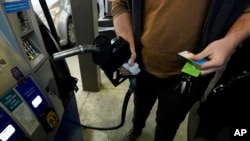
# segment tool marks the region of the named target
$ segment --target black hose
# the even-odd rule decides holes
[[[99,130],[112,130],[117,129],[123,126],[125,122],[125,119],[127,107],[129,100],[132,94],[133,93],[137,83],[136,80],[136,76],[130,76],[129,79],[130,84],[129,88],[126,93],[124,99],[122,109],[121,117],[121,121],[119,125],[111,127],[95,127],[82,124],[80,124],[80,126],[85,128]]]
[[[84,128],[92,129],[97,130],[114,130],[119,128],[123,126],[125,122],[126,112],[129,100],[131,96],[134,91],[136,85],[136,81],[135,76],[131,76],[129,79],[130,83],[129,89],[127,91],[124,98],[123,103],[121,115],[121,120],[120,124],[112,127],[96,127],[88,125],[85,125],[80,123],[80,124],[77,122],[70,119],[66,119],[69,121],[74,124],[78,125]]]
[[[130,97],[133,92],[133,90],[129,88],[125,95],[123,103],[121,116],[121,120],[120,124],[112,127],[95,127],[87,125],[81,124],[80,125],[81,127],[90,129],[99,130],[114,130],[119,128],[123,126],[125,122],[125,119],[127,107]]]
[[[45,0],[39,0],[40,4],[45,16],[48,23],[48,25],[52,35],[55,39],[58,44],[60,44],[59,37],[58,37],[56,29],[51,15],[47,4]]]
[[[127,107],[131,94],[132,96],[133,90],[131,89],[129,89],[126,93],[123,103],[121,116],[121,120],[120,124],[112,127],[98,127],[87,125],[82,124],[77,122],[70,119],[64,119],[78,126],[85,128],[97,130],[114,130],[119,128],[123,126],[125,122],[125,119]]]

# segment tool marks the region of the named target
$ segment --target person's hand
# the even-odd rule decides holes
[[[235,45],[234,45],[229,41],[225,39],[219,39],[221,40],[217,40],[208,45],[203,51],[191,57],[192,60],[200,60],[207,57],[208,61],[201,65],[200,68],[201,72],[200,75],[203,76],[207,74],[215,72],[222,69],[224,67],[228,60],[235,50]]]
[[[128,63],[129,63],[130,66],[133,66],[135,62],[136,58],[136,54],[137,53],[133,52],[132,51],[131,56]]]
[[[120,74],[125,76],[132,75],[132,73],[128,70],[122,66],[118,68]]]
[[[125,76],[130,75],[132,75],[132,73],[128,70],[122,66],[118,68],[118,69],[120,73],[121,74]],[[136,54],[135,53],[131,53],[131,56],[128,63],[130,66],[133,66],[135,62],[136,56]]]

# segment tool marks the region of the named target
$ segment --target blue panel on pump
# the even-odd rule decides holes
[[[0,106],[0,140],[3,141],[15,141],[22,136],[24,136],[24,134],[20,128],[11,118]]]
[[[38,87],[31,78],[32,77],[28,77],[25,83],[22,83],[16,86],[15,88],[17,91],[23,98],[28,104],[38,117],[40,113],[41,113],[44,108],[48,107],[48,103],[44,97],[42,93],[39,89]]]

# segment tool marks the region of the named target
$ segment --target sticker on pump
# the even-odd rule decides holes
[[[30,9],[29,1],[27,0],[5,0],[5,2],[3,4],[5,8],[6,12],[6,13],[10,14],[8,13],[13,13],[23,11],[29,9]]]
[[[37,115],[39,115],[44,108],[47,107],[48,107],[48,103],[43,95],[42,91],[40,90],[38,86],[35,82],[31,77],[27,77],[29,78],[26,78],[26,82],[24,84],[20,84],[15,87],[15,88],[17,91],[23,98],[28,104],[36,114]]]
[[[51,110],[51,112],[50,110],[46,117],[47,122],[52,129],[56,128],[59,122],[59,119],[55,112]]]

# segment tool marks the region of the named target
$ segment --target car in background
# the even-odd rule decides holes
[[[59,37],[60,46],[63,47],[65,46],[72,47],[76,45],[76,39],[75,30],[72,17],[71,7],[70,0],[46,0],[46,3],[50,12],[51,16],[55,26],[57,33],[57,34]],[[44,14],[41,6],[39,0],[31,0],[31,3],[34,10],[37,15],[44,24],[49,28],[46,18]]]

